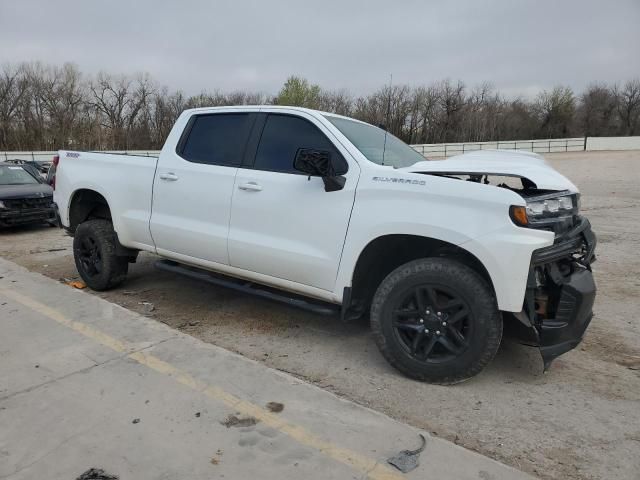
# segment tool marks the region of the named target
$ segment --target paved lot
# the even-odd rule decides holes
[[[90,468],[100,468],[123,479],[298,478],[365,478],[391,480],[406,478],[473,479],[524,479],[529,476],[438,438],[429,438],[419,468],[405,477],[384,461],[404,449],[419,446],[417,430],[238,355],[200,341],[86,293],[75,291],[0,259],[0,440],[0,479],[74,479]]]
[[[432,386],[408,380],[390,368],[376,350],[366,324],[343,325],[336,319],[314,316],[276,304],[153,270],[153,255],[143,255],[131,269],[129,280],[122,288],[98,296],[154,318],[184,332],[296,376],[390,416],[544,478],[637,479],[640,465],[640,326],[637,315],[640,299],[640,152],[592,152],[549,155],[552,164],[581,187],[583,211],[590,218],[599,237],[598,260],[594,266],[599,289],[594,320],[581,347],[557,360],[547,374],[542,375],[542,364],[535,350],[505,342],[493,364],[479,377],[455,387]],[[37,227],[0,232],[0,255],[57,280],[76,277],[70,250],[70,239],[57,230]]]

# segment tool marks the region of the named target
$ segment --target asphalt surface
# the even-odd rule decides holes
[[[92,295],[72,289],[4,260],[0,262],[0,479],[75,479],[93,468],[122,479],[299,478],[316,479],[341,478],[400,479],[404,478],[473,479],[524,479],[532,477],[424,432],[428,440],[418,468],[405,476],[384,461],[404,449],[415,449],[419,444],[418,430],[251,360],[193,338]]]

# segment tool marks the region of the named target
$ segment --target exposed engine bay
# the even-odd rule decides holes
[[[540,195],[544,195],[557,192],[552,190],[538,189],[536,184],[532,181],[525,177],[509,174],[479,173],[440,172],[424,172],[430,175],[461,180],[495,186],[508,189],[517,193],[526,199],[526,198]]]

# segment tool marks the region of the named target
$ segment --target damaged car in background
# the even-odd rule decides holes
[[[38,171],[29,165],[10,162],[0,162],[0,228],[27,224],[48,223],[53,226],[56,222],[56,211],[53,204],[53,188],[46,184]]]
[[[335,314],[345,322],[368,316],[377,347],[390,364],[411,378],[446,385],[477,375],[495,356],[505,329],[526,343],[539,347],[546,368],[557,357],[578,345],[591,319],[596,289],[591,269],[596,241],[588,220],[579,213],[579,189],[537,155],[519,152],[492,151],[474,152],[441,161],[429,161],[385,130],[342,116],[300,108],[278,106],[197,108],[181,113],[158,158],[61,150],[53,161],[52,186],[62,225],[74,238],[75,265],[87,285],[94,290],[112,289],[125,281],[129,265],[142,250],[159,255],[158,268],[322,313]]]

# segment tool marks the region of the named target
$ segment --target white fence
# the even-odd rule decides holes
[[[577,151],[628,150],[640,150],[640,136],[630,136],[628,137],[581,137],[561,139],[549,139],[479,142],[474,142],[439,144],[427,144],[411,145],[415,150],[427,157],[447,157],[477,150],[493,150],[497,149],[516,150],[521,150],[539,153],[570,152]]]
[[[498,149],[530,151],[537,153],[569,152],[578,151],[619,150],[640,150],[640,135],[631,137],[581,137],[561,139],[548,139],[505,141],[455,143],[441,144],[427,144],[411,145],[415,150],[427,157],[446,157],[478,150],[493,150]],[[0,155],[0,161],[9,159],[30,160],[41,162],[49,162],[57,152],[50,151],[2,151]],[[109,151],[104,153],[126,153],[138,155],[155,156],[159,155],[160,151],[145,151],[138,150],[129,152],[121,151]]]
[[[411,145],[414,149],[423,155],[429,157],[446,157],[470,152],[478,150],[521,150],[539,153],[582,151],[586,150],[587,140],[583,136],[578,138],[525,140],[479,142],[449,143],[445,144],[425,144]]]
[[[630,136],[628,137],[588,137],[587,139],[586,150],[598,151],[601,150],[636,150],[640,149],[640,136]]]

